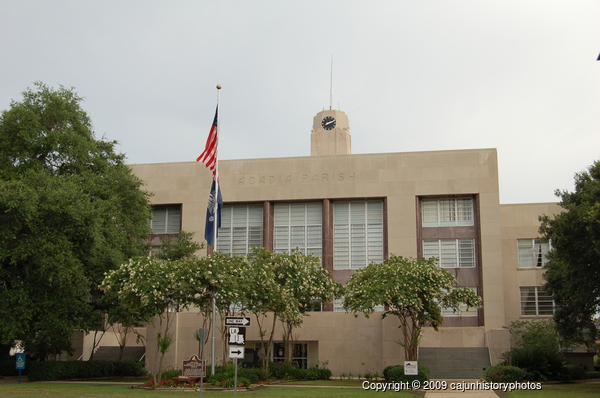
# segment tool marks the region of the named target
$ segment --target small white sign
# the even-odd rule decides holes
[[[418,375],[418,365],[417,361],[405,361],[404,364],[404,374],[407,375]]]
[[[229,349],[229,358],[232,359],[244,359],[244,352],[245,350],[243,346],[230,346]]]
[[[245,341],[246,329],[245,327],[229,327],[229,335],[228,344],[231,345],[243,346],[245,345]]]

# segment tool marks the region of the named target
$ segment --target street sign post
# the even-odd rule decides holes
[[[17,353],[16,356],[16,368],[18,371],[18,384],[21,384],[21,373],[23,369],[25,369],[26,358],[26,354],[24,353]]]
[[[228,341],[229,347],[229,358],[234,360],[235,371],[234,376],[234,398],[237,396],[237,377],[238,359],[244,359],[245,346],[246,326],[250,326],[250,317],[236,316],[225,317],[225,326],[229,326],[229,337]]]
[[[201,376],[200,391],[200,398],[202,398],[203,394],[204,377],[206,377],[206,363],[204,359],[204,350],[205,342],[206,342],[209,330],[204,328],[200,328],[199,327],[198,332],[199,341],[201,345],[201,359],[202,367],[204,368]]]

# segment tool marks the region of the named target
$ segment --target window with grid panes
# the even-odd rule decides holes
[[[474,225],[474,221],[473,198],[446,198],[444,199],[423,199],[421,203],[422,211],[422,223],[423,227],[452,226],[470,226]]]
[[[333,257],[334,269],[338,270],[345,269],[360,269],[373,262],[383,262],[383,201],[357,201],[355,202],[333,202],[333,231],[334,235],[333,250]]]
[[[237,255],[244,255],[248,253],[253,246],[262,247],[263,221],[263,207],[260,203],[259,205],[226,205],[222,208],[221,215],[221,227],[219,228],[217,240],[217,250],[221,252]]]
[[[520,287],[521,311],[521,316],[540,316],[553,315],[555,306],[551,296],[544,291],[542,287]]]
[[[312,202],[308,203],[276,203],[274,206],[274,251],[277,253],[290,252],[298,248],[303,254],[310,254],[321,257],[322,251],[322,204],[319,202]]]
[[[539,268],[545,265],[548,261],[546,256],[550,248],[549,243],[538,239],[517,239],[519,264],[519,268]]]
[[[181,232],[181,205],[171,205],[169,206],[157,206],[151,209],[151,219],[148,221],[153,234],[176,234]]]
[[[428,258],[438,258],[438,265],[442,268],[475,267],[475,239],[440,239],[438,240],[423,240],[423,257]]]

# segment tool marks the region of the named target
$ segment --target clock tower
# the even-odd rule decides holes
[[[351,137],[349,133],[349,122],[348,117],[343,111],[337,110],[324,110],[316,115],[313,120],[313,127],[311,131],[311,156],[337,155],[342,154],[351,154]]]

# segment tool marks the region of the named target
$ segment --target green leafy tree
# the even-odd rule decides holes
[[[26,351],[38,359],[45,359],[65,351],[72,352],[71,338],[74,328],[86,331],[98,329],[103,322],[102,293],[98,288],[104,274],[142,251],[147,241],[149,211],[148,194],[141,189],[142,183],[124,162],[124,155],[115,152],[116,142],[95,139],[90,119],[80,105],[82,100],[73,90],[61,87],[55,90],[37,82],[35,88],[26,90],[21,102],[11,101],[10,109],[3,111],[0,117],[0,304],[0,342],[7,344],[15,340],[21,340]]]
[[[205,244],[204,242],[200,243],[193,239],[194,235],[193,232],[182,231],[173,236],[166,236],[162,238],[161,245],[155,255],[158,259],[169,260],[175,260],[184,258],[189,256],[193,256],[197,251],[204,248]]]
[[[511,350],[507,352],[503,353],[502,357],[504,365],[515,366],[526,370],[525,378],[529,380],[539,380],[543,381],[550,380],[559,380],[569,373],[565,369],[565,359],[560,350],[559,337],[556,330],[555,323],[551,320],[521,320],[514,321],[506,328],[510,331],[511,337]]]
[[[361,312],[368,317],[378,305],[385,305],[386,309],[382,316],[384,318],[389,315],[397,316],[403,336],[397,343],[404,347],[406,360],[416,360],[422,328],[428,324],[436,330],[443,322],[441,307],[457,310],[460,304],[465,304],[469,307],[481,307],[481,298],[468,288],[456,288],[457,279],[447,271],[436,266],[437,259],[413,259],[392,255],[382,263],[372,263],[368,266],[355,272],[351,277],[345,288],[344,307],[356,315]]]
[[[575,192],[557,191],[556,195],[561,198],[560,206],[565,210],[553,217],[546,215],[540,217],[541,224],[540,233],[551,242],[551,249],[548,254],[548,262],[545,267],[546,291],[551,294],[557,306],[554,317],[560,337],[567,341],[583,343],[591,349],[598,333],[593,320],[600,307],[600,162],[596,161],[587,171],[575,174]]]
[[[509,330],[511,337],[511,345],[516,348],[531,347],[536,347],[556,351],[560,351],[559,339],[554,322],[549,319],[544,320],[524,320],[512,321],[510,325],[504,328]]]

